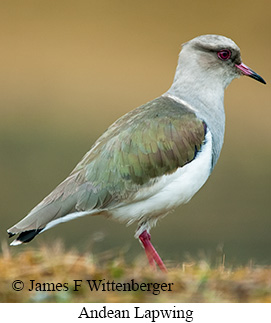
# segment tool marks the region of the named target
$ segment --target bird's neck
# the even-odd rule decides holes
[[[191,105],[197,107],[197,106],[201,109],[205,109],[205,107],[215,106],[217,110],[218,105],[223,107],[224,96],[224,92],[226,85],[221,82],[221,78],[215,74],[201,73],[200,74],[198,70],[194,72],[190,70],[184,69],[177,69],[172,86],[170,88],[168,91],[169,94],[174,95],[178,97],[183,100],[187,101]]]
[[[225,120],[224,103],[224,95],[225,85],[221,84],[221,80],[217,79],[214,75],[208,77],[208,73],[204,75],[201,73],[193,73],[193,71],[189,73],[181,73],[177,71],[172,85],[165,95],[169,95],[185,102],[194,110],[197,116],[205,122],[211,131],[213,140],[213,166],[216,164],[224,141]],[[196,74],[196,78],[192,77]]]

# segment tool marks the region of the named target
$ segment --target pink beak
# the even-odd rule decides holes
[[[264,84],[266,84],[265,80],[259,75],[243,63],[239,64],[235,64],[236,67],[240,70],[243,75],[246,75],[253,78],[258,81]]]

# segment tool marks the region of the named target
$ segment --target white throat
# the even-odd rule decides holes
[[[216,164],[224,141],[225,120],[224,103],[224,91],[226,87],[232,79],[230,75],[226,80],[217,72],[210,69],[207,69],[199,65],[196,58],[191,58],[191,55],[182,55],[184,48],[181,53],[174,80],[172,85],[168,91],[165,94],[179,99],[186,103],[190,106],[197,116],[205,122],[210,130],[213,138],[213,159],[212,168]]]

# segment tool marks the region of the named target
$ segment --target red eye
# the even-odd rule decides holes
[[[228,60],[231,56],[231,51],[227,49],[222,49],[224,50],[220,50],[217,54],[219,59],[224,60]]]

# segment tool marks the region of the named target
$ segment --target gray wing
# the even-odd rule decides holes
[[[160,176],[171,173],[193,160],[203,144],[206,132],[206,126],[191,110],[169,98],[160,97],[130,112],[115,122],[98,140],[72,172],[68,178],[64,181],[23,219],[7,231],[11,234],[21,233],[18,239],[24,242],[28,242],[51,222],[75,212],[97,213],[124,203],[131,203],[136,192],[141,188],[151,186]]]

